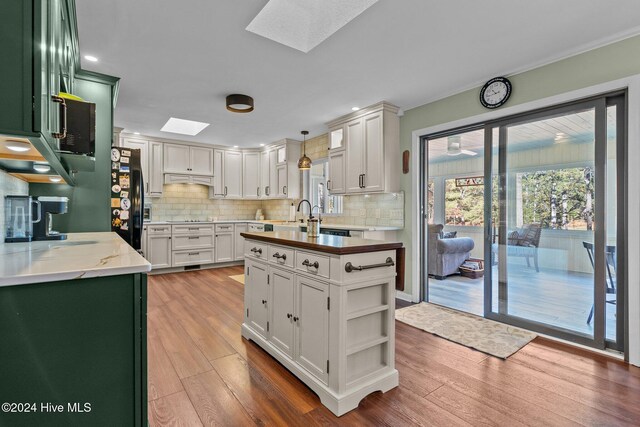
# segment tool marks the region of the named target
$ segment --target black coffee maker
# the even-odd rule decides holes
[[[44,196],[36,198],[40,205],[42,216],[41,221],[33,223],[33,240],[65,240],[68,236],[52,229],[53,214],[63,214],[67,212],[68,206],[68,197]]]

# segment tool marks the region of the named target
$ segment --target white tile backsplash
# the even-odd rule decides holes
[[[0,209],[0,242],[4,242],[5,234],[5,211],[4,198],[8,195],[28,195],[29,191],[29,187],[28,183],[12,176],[1,170],[0,171],[0,197],[2,201],[2,209]]]

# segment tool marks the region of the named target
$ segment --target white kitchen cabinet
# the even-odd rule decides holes
[[[241,236],[240,233],[247,232],[249,226],[245,223],[236,223],[234,229],[235,235],[234,233],[235,239],[234,243],[235,249],[235,260],[244,260],[244,237]]]
[[[270,198],[275,198],[279,192],[277,190],[278,186],[277,155],[277,150],[273,149],[269,151],[269,184],[267,196]]]
[[[269,279],[270,293],[268,302],[271,306],[269,312],[269,338],[272,344],[282,351],[290,358],[294,358],[294,294],[295,276],[290,272],[284,269],[269,267]]]
[[[149,141],[148,149],[149,147],[149,158],[148,174],[143,176],[146,182],[146,187],[148,191],[148,196],[153,197],[160,197],[163,192],[163,176],[164,172],[163,155],[163,144],[155,141]]]
[[[149,233],[147,240],[147,248],[146,258],[151,264],[153,269],[167,268],[172,266],[172,239],[171,235],[162,234],[158,235]]]
[[[233,224],[231,224],[231,231],[216,231],[215,238],[215,262],[217,263],[234,261],[236,255],[234,249],[234,239]]]
[[[245,285],[245,302],[246,310],[245,315],[252,329],[264,338],[267,338],[268,307],[267,302],[269,295],[269,284],[268,265],[249,259],[245,263],[246,284]]]
[[[278,198],[287,198],[288,187],[289,183],[288,177],[287,170],[288,169],[286,164],[280,164],[276,166],[277,186],[277,191],[275,195]]]
[[[213,177],[207,176],[190,175],[174,174],[164,174],[164,184],[199,184],[203,185],[212,186],[214,181]]]
[[[295,360],[326,385],[328,381],[328,363],[329,357],[328,350],[329,312],[327,303],[329,295],[329,284],[298,274],[296,285],[296,300],[294,316],[295,330]]]
[[[261,176],[260,172],[261,160],[261,153],[256,151],[257,152],[243,152],[242,157],[243,167],[242,165],[243,175],[243,191],[242,195],[244,199],[258,199],[261,195],[261,189],[260,180]]]
[[[216,150],[214,152],[214,165],[215,173],[213,181],[213,185],[210,191],[210,198],[233,198],[237,199],[242,198],[243,182],[243,153],[240,151]]]
[[[329,168],[329,179],[333,185],[333,194],[341,194],[340,187],[336,183],[344,176],[344,194],[355,194],[399,191],[400,166],[399,119],[397,115],[398,107],[382,102],[342,117],[329,123],[330,144],[338,153],[342,143],[346,154],[341,160],[336,153],[335,163],[342,160],[343,168]],[[331,154],[334,149],[330,148],[330,162]]]
[[[164,143],[164,172],[168,173],[198,175],[209,176],[214,176],[214,170],[213,149],[204,147],[175,144],[170,144]]]
[[[145,140],[125,137],[123,137],[121,142],[121,146],[132,149],[136,149],[140,150],[140,159],[141,167],[143,178],[145,182],[144,191],[145,196],[149,195],[149,187],[148,183],[149,171],[149,141]]]
[[[329,176],[327,182],[327,189],[331,195],[345,194],[346,190],[345,179],[346,164],[345,157],[347,152],[343,149],[337,151],[332,149],[329,153]]]
[[[270,155],[270,150],[265,150],[260,153],[260,183],[259,181],[260,189],[260,198],[264,199],[269,197],[268,193],[269,189],[270,181],[270,161],[269,163]]]

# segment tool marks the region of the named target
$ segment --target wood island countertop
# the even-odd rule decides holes
[[[277,231],[273,232],[249,232],[241,233],[241,236],[247,239],[286,246],[339,255],[343,255],[383,251],[388,250],[396,250],[402,248],[402,243],[400,242],[365,239],[320,234],[318,237],[308,237],[306,233],[290,231]]]

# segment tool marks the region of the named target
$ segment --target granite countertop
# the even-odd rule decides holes
[[[250,240],[253,240],[316,251],[339,255],[373,252],[398,249],[402,247],[402,242],[386,241],[327,235],[321,235],[314,238],[308,237],[306,233],[291,231],[277,231],[275,232],[241,233],[242,236]]]
[[[28,243],[0,243],[0,286],[7,286],[116,275],[147,272],[151,270],[151,264],[114,232],[97,232],[95,233],[69,233],[67,240],[59,241],[39,241]]]

